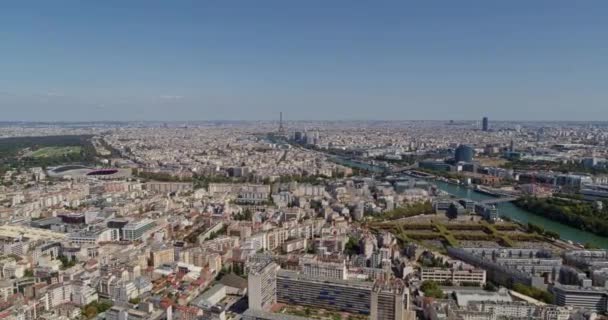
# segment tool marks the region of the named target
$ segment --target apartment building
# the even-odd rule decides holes
[[[277,300],[277,280],[276,282],[277,272],[280,268],[275,262],[262,262],[252,265],[248,277],[248,285],[249,309],[260,311],[268,310]]]
[[[608,289],[604,287],[588,287],[556,284],[553,288],[553,292],[555,296],[555,304],[559,306],[571,306],[585,308],[591,311],[602,313],[608,311]]]
[[[307,239],[292,239],[294,240],[290,240],[283,243],[282,248],[283,252],[288,253],[290,253],[296,251],[305,250],[307,247]]]
[[[326,261],[319,261],[317,257],[311,257],[303,256],[299,261],[300,269],[303,275],[313,278],[324,279],[328,279],[347,280],[347,269],[345,261],[334,262]]]
[[[348,280],[313,278],[293,271],[279,270],[276,277],[277,302],[351,313],[361,315],[369,315],[372,319],[385,320],[404,320],[415,319],[414,315],[409,309],[409,296],[403,282],[398,279],[392,281],[382,282],[346,281]]]
[[[550,252],[543,250],[520,248],[455,248],[449,247],[448,254],[452,257],[459,259],[478,268],[486,270],[488,279],[503,285],[510,283],[521,283],[527,285],[534,286],[543,289],[547,288],[546,280],[553,282],[557,280],[562,263],[561,257],[556,257]]]
[[[459,285],[462,283],[476,283],[481,286],[486,283],[486,271],[482,269],[475,269],[459,270],[455,269],[433,268],[421,268],[421,280],[424,281],[428,280],[443,283],[449,282],[455,285]]]
[[[162,246],[154,248],[150,251],[150,259],[152,266],[156,268],[164,264],[169,264],[174,262],[175,258],[174,247],[170,246]]]

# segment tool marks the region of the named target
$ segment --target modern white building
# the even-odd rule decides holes
[[[71,233],[68,238],[71,243],[80,245],[85,244],[97,244],[101,242],[119,241],[119,233],[117,229],[101,228],[99,229],[87,230]]]
[[[122,232],[123,232],[122,237],[125,240],[133,241],[141,239],[145,233],[156,226],[155,220],[150,219],[146,218],[144,219],[130,222],[123,227]]]

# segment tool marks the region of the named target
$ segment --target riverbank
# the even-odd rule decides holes
[[[505,217],[525,225],[529,223],[541,226],[546,230],[555,232],[560,235],[561,239],[575,243],[583,244],[588,243],[601,248],[608,249],[608,237],[604,237],[588,232],[571,227],[522,209],[511,203],[501,203],[496,205],[500,216]],[[493,196],[483,194],[471,189],[460,186],[454,185],[439,181],[433,182],[439,189],[444,191],[459,198],[467,198],[476,201],[495,199]]]
[[[608,210],[599,210],[594,208],[593,204],[586,202],[573,202],[569,200],[554,198],[536,198],[529,197],[519,199],[514,202],[516,206],[527,211],[564,224],[572,227],[590,232],[603,237],[608,237]]]
[[[565,225],[524,210],[517,207],[511,203],[501,203],[496,205],[498,212],[501,217],[506,217],[521,224],[526,225],[530,223],[541,226],[546,230],[555,232],[560,235],[561,239],[575,243],[584,244],[588,243],[601,248],[608,249],[608,237],[603,237]],[[467,198],[476,201],[480,201],[492,199],[496,199],[496,196],[487,195],[461,185],[430,179],[440,189],[459,198]],[[386,168],[379,168],[371,165],[342,158],[334,158],[337,162],[346,166],[354,167],[376,173],[384,172]]]

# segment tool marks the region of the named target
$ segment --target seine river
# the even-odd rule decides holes
[[[541,226],[547,230],[553,231],[558,233],[562,239],[569,240],[580,243],[591,243],[602,248],[608,248],[608,238],[599,236],[594,234],[576,229],[556,222],[521,209],[511,203],[501,203],[497,205],[499,214],[525,224],[529,222]],[[439,181],[432,181],[438,188],[447,192],[460,198],[467,198],[478,201],[495,198],[494,197],[463,187]]]
[[[602,248],[608,249],[608,238],[599,236],[594,234],[573,228],[534,214],[519,208],[511,203],[501,203],[497,205],[499,215],[504,216],[524,224],[531,223],[541,226],[546,230],[553,231],[559,234],[562,239],[571,241],[583,244],[590,243]],[[463,187],[439,181],[430,181],[440,189],[449,193],[459,198],[466,198],[478,201],[495,198],[494,197]],[[334,161],[352,167],[358,167],[378,173],[385,171],[379,167],[338,157],[333,157]]]

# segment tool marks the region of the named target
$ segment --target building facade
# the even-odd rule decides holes
[[[252,266],[248,276],[248,285],[249,309],[260,311],[268,310],[277,300],[277,273],[279,266],[273,262],[266,263],[261,262]]]

